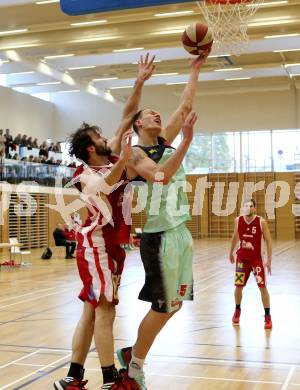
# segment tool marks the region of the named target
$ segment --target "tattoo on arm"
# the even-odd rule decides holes
[[[134,165],[135,165],[141,160],[142,160],[146,157],[144,153],[137,148],[133,148],[132,157],[128,160]]]

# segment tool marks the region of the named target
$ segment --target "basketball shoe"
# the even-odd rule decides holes
[[[135,362],[129,363],[131,362],[132,354],[132,347],[126,347],[128,348],[124,348],[117,350],[117,356],[120,363],[123,368],[127,368],[128,370],[130,364],[134,365],[134,370],[138,373],[134,376],[134,380],[140,385],[141,390],[147,390],[145,382],[145,375],[143,369],[138,366]]]
[[[272,329],[272,322],[271,315],[265,315],[265,323],[264,328],[267,329]]]
[[[101,390],[141,390],[141,388],[139,384],[133,379],[128,376],[128,374],[127,370],[123,369],[121,369],[119,373],[119,377],[116,379],[114,383],[107,383],[102,385]]]
[[[233,314],[232,321],[233,325],[239,325],[240,317],[241,313],[241,309],[235,309],[234,316]]]
[[[76,379],[72,377],[65,377],[65,378],[55,382],[54,384],[54,388],[57,390],[86,390],[88,389],[84,386],[86,385],[88,381],[86,380]]]

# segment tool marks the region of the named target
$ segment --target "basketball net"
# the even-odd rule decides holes
[[[202,12],[208,26],[213,36],[214,42],[214,46],[220,54],[226,53],[239,55],[246,49],[249,39],[247,33],[248,24],[250,19],[255,13],[259,7],[263,4],[264,0],[205,0],[196,2]]]

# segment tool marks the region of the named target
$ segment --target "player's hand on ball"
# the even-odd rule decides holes
[[[128,130],[123,134],[121,144],[121,153],[120,158],[124,160],[124,161],[128,161],[130,159],[132,152],[132,136],[133,132],[132,130]]]
[[[183,123],[182,128],[183,138],[189,140],[190,142],[193,138],[194,128],[194,126],[198,118],[197,114],[194,112],[190,112],[186,117],[184,113],[182,115]]]
[[[147,53],[145,57],[141,56],[140,57],[139,65],[138,78],[139,80],[144,81],[148,80],[152,75],[154,70],[155,70],[155,66],[153,63],[155,59],[155,56],[152,56],[150,60],[149,57],[149,53]]]
[[[235,259],[233,254],[231,254],[230,257],[230,261],[233,265],[235,263]]]
[[[191,67],[196,70],[199,72],[202,66],[206,61],[208,56],[209,56],[211,49],[209,50],[207,49],[195,59],[191,62]]]

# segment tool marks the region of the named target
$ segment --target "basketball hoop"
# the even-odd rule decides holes
[[[208,26],[213,36],[214,42],[214,46],[217,48],[230,53],[239,55],[247,46],[249,39],[247,33],[248,24],[250,19],[265,0],[204,0],[202,1],[197,1],[198,6],[201,10]]]

